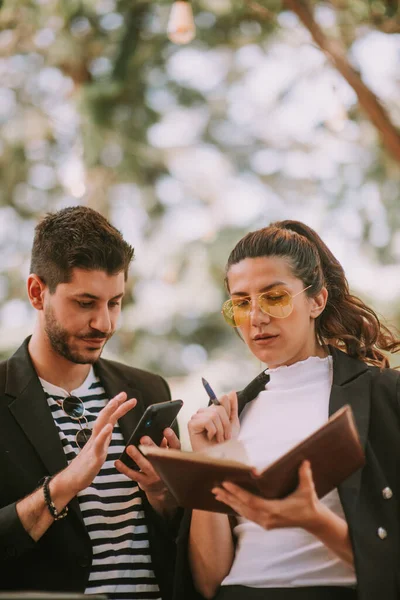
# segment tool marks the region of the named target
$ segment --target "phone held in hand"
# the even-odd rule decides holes
[[[134,430],[125,447],[124,451],[119,458],[125,465],[134,470],[139,470],[138,466],[127,453],[127,446],[132,445],[138,447],[140,443],[140,439],[144,436],[149,436],[158,447],[161,443],[163,438],[163,433],[164,429],[171,427],[174,423],[177,416],[183,404],[183,400],[173,400],[148,406],[142,416],[139,422]]]

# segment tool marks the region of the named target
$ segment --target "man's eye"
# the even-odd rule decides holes
[[[111,302],[110,301],[109,306],[112,308],[116,307],[120,305],[120,302],[114,301],[115,302]]]
[[[84,302],[78,301],[79,306],[82,308],[89,308],[93,307],[93,302]]]

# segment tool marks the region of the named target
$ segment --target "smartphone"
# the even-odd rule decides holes
[[[147,407],[140,420],[129,439],[123,452],[119,458],[125,465],[134,470],[139,470],[138,466],[126,452],[127,446],[132,445],[139,446],[140,440],[143,436],[148,436],[153,440],[155,444],[159,446],[162,442],[164,429],[172,426],[184,402],[179,399],[151,405]]]

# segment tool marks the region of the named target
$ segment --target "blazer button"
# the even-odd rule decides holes
[[[388,535],[386,529],[382,528],[384,527],[379,527],[377,531],[377,533],[380,539],[384,540],[387,536]]]
[[[391,499],[393,495],[393,493],[390,487],[385,487],[382,491],[382,495],[385,500]]]

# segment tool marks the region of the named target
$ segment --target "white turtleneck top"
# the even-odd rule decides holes
[[[241,427],[239,438],[244,444],[251,464],[262,470],[325,423],[328,419],[329,399],[332,382],[332,357],[323,358],[309,356],[307,360],[269,370],[271,378],[265,390],[246,406],[241,416]],[[241,585],[253,587],[345,586],[351,587],[357,584],[354,569],[342,560],[313,535],[300,528],[281,528],[268,531],[246,519],[240,517],[233,533],[237,539],[236,553],[232,569],[221,585]],[[323,497],[322,502],[338,515],[345,518],[337,489]]]

